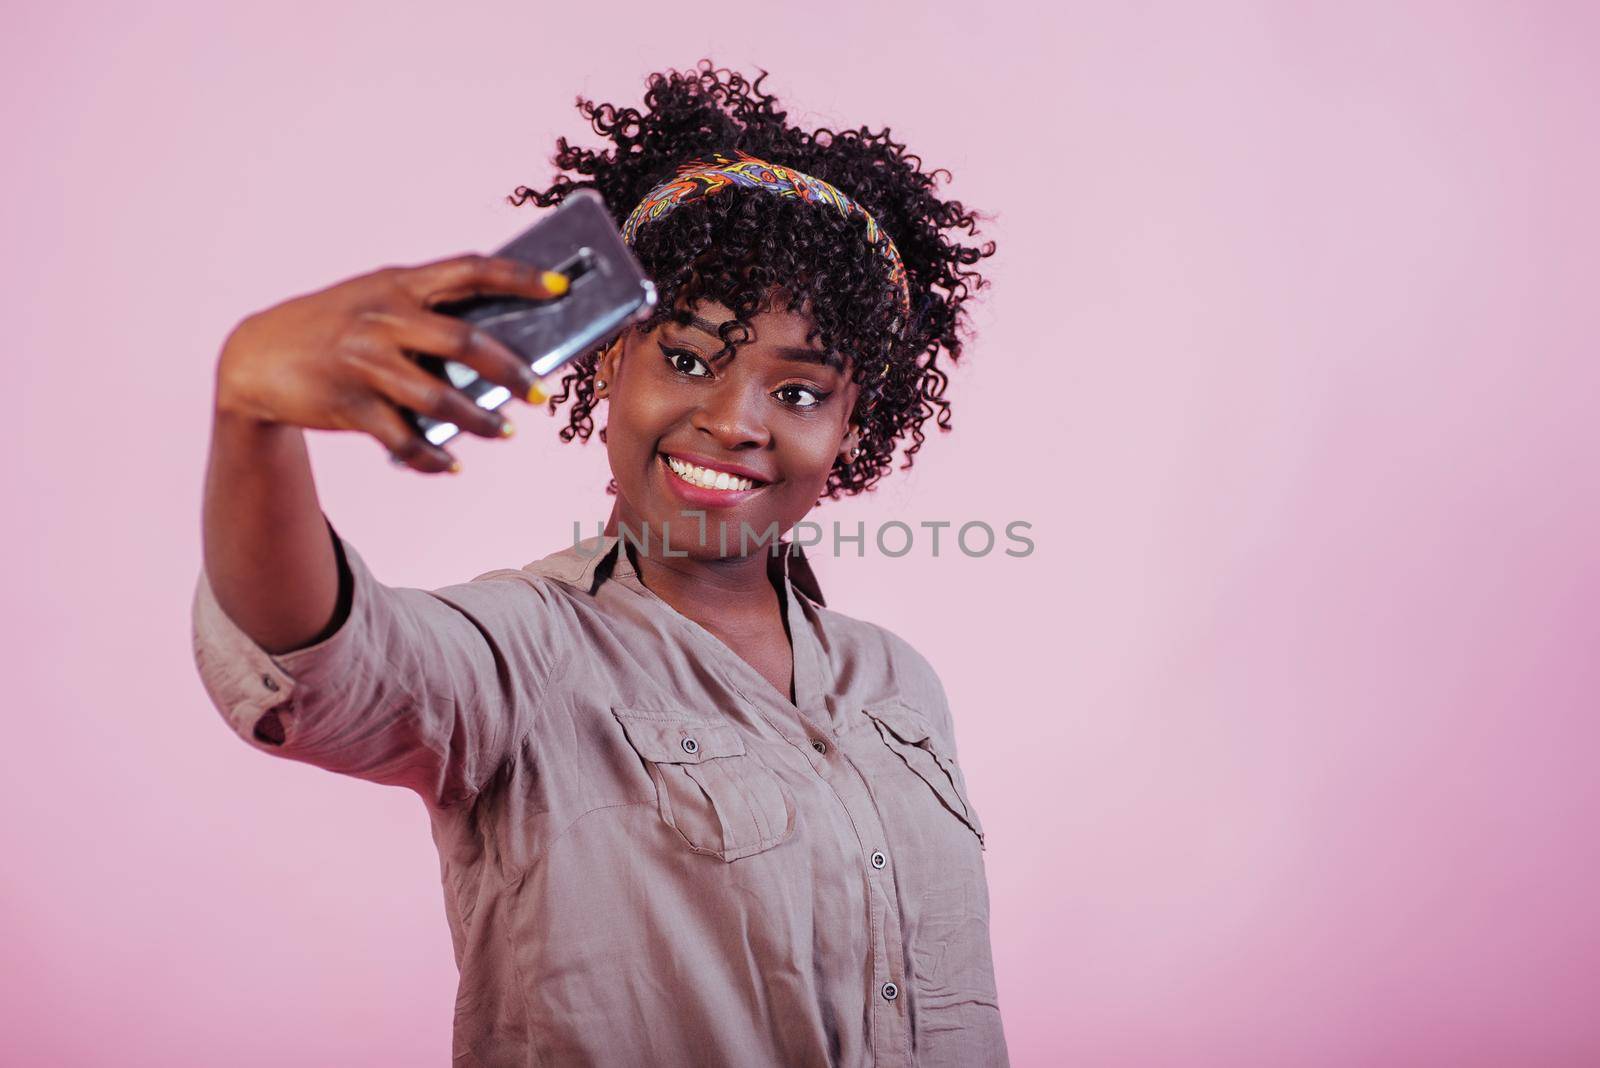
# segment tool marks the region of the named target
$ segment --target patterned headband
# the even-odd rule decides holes
[[[909,319],[910,298],[906,272],[894,242],[864,207],[829,183],[793,169],[770,163],[736,149],[732,157],[717,151],[705,159],[692,161],[679,166],[676,176],[653,188],[632,211],[621,229],[625,242],[632,245],[640,225],[660,218],[682,204],[734,188],[758,188],[778,196],[799,199],[829,206],[847,218],[856,217],[865,221],[868,241],[878,248],[889,264],[891,281],[898,291],[902,313]]]

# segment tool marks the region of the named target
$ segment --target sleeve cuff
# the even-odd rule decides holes
[[[253,747],[280,754],[294,739],[285,737],[286,724],[277,711],[291,705],[300,675],[312,673],[321,678],[338,677],[343,663],[359,643],[359,632],[366,614],[358,610],[369,598],[373,577],[357,551],[329,527],[338,548],[342,550],[351,580],[350,610],[334,632],[310,645],[280,654],[269,653],[252,639],[223,611],[202,565],[192,604],[192,635],[194,659],[207,694],[232,730]]]

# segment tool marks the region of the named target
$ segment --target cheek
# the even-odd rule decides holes
[[[805,453],[805,465],[816,477],[824,477],[832,466],[836,455],[836,447],[831,438],[815,444],[809,445]]]
[[[808,493],[819,489],[825,483],[837,457],[837,443],[831,431],[802,440],[792,440],[789,452],[790,481]]]
[[[675,407],[668,392],[653,388],[653,383],[636,381],[613,395],[607,411],[607,450],[614,455],[630,455],[634,453],[653,452],[655,443],[673,423]]]

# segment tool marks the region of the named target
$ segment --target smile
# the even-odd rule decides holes
[[[767,484],[749,478],[696,465],[663,453],[661,457],[670,471],[676,478],[689,485],[704,490],[738,493],[752,490]]]

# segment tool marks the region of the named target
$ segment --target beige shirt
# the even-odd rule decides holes
[[[793,642],[795,703],[727,646],[644,587],[617,537],[594,538],[519,569],[501,569],[435,592],[381,585],[350,544],[334,534],[353,582],[350,616],[330,638],[282,655],[268,655],[222,613],[202,568],[194,603],[194,654],[208,694],[236,734],[258,750],[417,793],[427,802],[460,980],[453,1022],[456,1065],[866,1065],[983,1066],[1008,1064],[992,966],[982,827],[957,762],[953,727],[942,684],[926,660],[894,633],[827,608],[798,546],[771,558]]]

